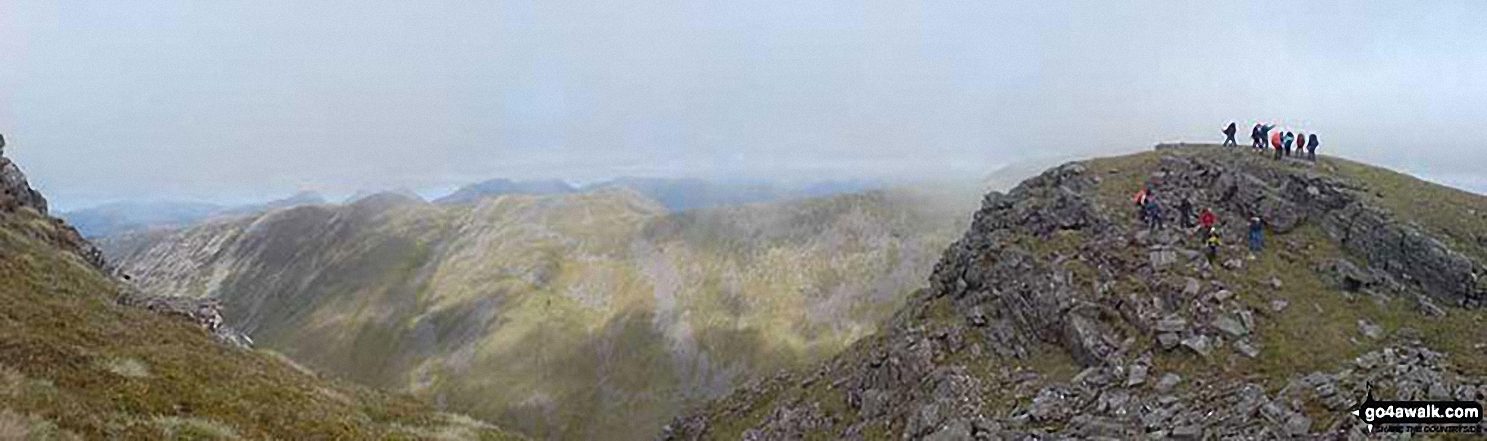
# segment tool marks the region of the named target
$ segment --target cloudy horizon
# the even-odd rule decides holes
[[[528,2],[153,2],[149,5],[17,0],[0,4],[0,132],[11,142],[6,150],[58,207],[71,208],[124,199],[262,200],[306,190],[339,195],[372,188],[443,189],[492,178],[593,181],[622,176],[800,180],[978,178],[1006,164],[1038,158],[1118,154],[1173,140],[1216,141],[1219,126],[1235,119],[1244,131],[1258,119],[1321,134],[1324,151],[1481,192],[1487,189],[1484,173],[1487,106],[1487,4],[1472,2],[1251,2],[1217,5],[1170,1],[944,3],[904,5],[881,2]]]

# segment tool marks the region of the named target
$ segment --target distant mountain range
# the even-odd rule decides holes
[[[608,188],[629,188],[658,202],[669,211],[675,211],[856,192],[883,187],[880,183],[869,181],[828,181],[797,185],[787,185],[761,181],[714,181],[686,178],[651,178],[623,177],[588,185],[576,186],[558,179],[520,181],[500,178],[467,185],[446,196],[435,199],[435,203],[446,205],[471,204],[482,198],[509,194],[540,195],[570,194]],[[327,199],[315,192],[301,192],[290,197],[260,204],[233,206],[187,201],[124,201],[62,213],[58,215],[75,226],[85,237],[94,238],[144,230],[178,228],[197,224],[210,219],[259,213],[273,209],[327,203]],[[346,199],[349,203],[384,191],[361,191]],[[395,192],[417,197],[410,189]]]
[[[86,237],[94,238],[134,231],[163,228],[174,228],[193,225],[212,218],[236,216],[295,206],[326,203],[322,196],[313,192],[301,192],[290,197],[259,204],[228,206],[202,202],[174,201],[118,202],[58,214]]]
[[[691,178],[662,178],[623,177],[578,187],[559,180],[514,181],[506,179],[495,179],[466,186],[445,197],[436,199],[435,203],[448,204],[472,203],[482,197],[510,194],[546,195],[567,194],[609,188],[627,188],[638,192],[660,203],[670,211],[677,211],[797,198],[857,192],[884,186],[880,183],[869,181],[828,181],[797,185],[786,185],[763,181],[713,181]]]

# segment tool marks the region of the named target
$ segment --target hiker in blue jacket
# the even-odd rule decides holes
[[[1256,252],[1262,251],[1264,246],[1264,228],[1263,223],[1260,217],[1252,217],[1249,226],[1249,246],[1251,251]]]

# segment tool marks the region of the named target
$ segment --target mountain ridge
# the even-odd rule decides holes
[[[674,212],[640,191],[626,187],[603,187],[581,192],[547,196],[514,194],[483,197],[470,204],[404,203],[301,206],[179,230],[113,237],[100,242],[140,289],[151,293],[222,299],[228,324],[249,332],[255,340],[309,366],[362,383],[409,391],[450,408],[496,420],[500,425],[541,438],[639,439],[652,437],[680,406],[722,393],[744,377],[819,359],[867,332],[930,269],[934,252],[947,243],[962,205],[907,191],[885,191]]]
[[[1480,216],[1487,199],[1337,158],[1276,161],[1246,150],[1204,145],[1068,163],[1023,182],[1008,193],[989,192],[966,234],[944,252],[926,288],[912,297],[881,330],[819,366],[753,382],[672,422],[662,435],[667,439],[887,438],[986,439],[1056,436],[1095,437],[1223,437],[1362,436],[1366,429],[1347,413],[1371,383],[1382,399],[1482,399],[1487,388],[1487,364],[1472,344],[1486,336],[1474,323],[1485,316],[1478,306],[1487,293],[1479,242],[1487,230]],[[1183,197],[1219,213],[1223,246],[1215,266],[1204,265],[1198,241],[1176,229],[1150,230],[1139,225],[1130,197],[1147,185],[1172,215]],[[1247,257],[1244,226],[1252,215],[1267,221],[1266,250]]]

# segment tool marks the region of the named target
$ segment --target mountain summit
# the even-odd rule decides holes
[[[1003,439],[1063,435],[1081,437],[1277,438],[1326,434],[1361,436],[1365,428],[1348,413],[1371,383],[1379,399],[1482,399],[1487,389],[1487,358],[1475,343],[1487,339],[1481,303],[1487,296],[1487,198],[1336,158],[1278,161],[1237,148],[1164,146],[1155,152],[1069,163],[1027,180],[1008,193],[988,193],[967,232],[944,252],[926,288],[912,297],[881,330],[816,368],[760,380],[669,424],[664,437],[672,439],[905,439]],[[1181,200],[1218,213],[1221,244],[1215,265],[1207,265],[1201,240],[1175,216]],[[1145,186],[1164,205],[1168,227],[1152,229],[1141,223],[1131,196]],[[1254,216],[1266,222],[1264,249],[1247,250],[1247,223]]]

